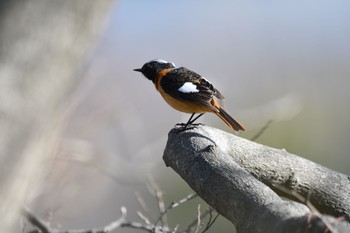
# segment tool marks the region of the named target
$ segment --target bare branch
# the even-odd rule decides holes
[[[64,230],[56,229],[52,228],[47,224],[39,217],[35,215],[32,211],[27,208],[23,208],[23,213],[26,218],[31,224],[39,229],[43,233],[108,233],[120,227],[126,227],[138,229],[143,230],[150,232],[171,232],[169,231],[164,231],[160,228],[158,228],[150,224],[143,224],[135,222],[130,222],[126,221],[126,217],[127,211],[125,207],[121,207],[121,217],[118,219],[101,228],[93,229],[76,229]]]
[[[198,224],[198,217],[191,223],[190,223],[185,231],[186,232],[188,233],[192,231]],[[210,215],[210,209],[208,209],[208,210],[201,214],[199,219],[204,219],[209,213]]]
[[[160,213],[164,213],[165,211],[164,195],[158,184],[157,184],[152,176],[148,176],[149,180],[149,190],[151,194],[153,193],[157,200],[159,211]],[[161,214],[160,217],[160,221],[162,225],[163,226],[167,226],[167,223],[166,214]]]
[[[137,211],[137,214],[140,218],[142,220],[148,225],[152,224],[151,223],[150,220],[146,217],[139,211]]]
[[[127,222],[122,224],[122,227],[127,227],[131,228],[138,229],[146,231],[153,233],[159,233],[164,232],[166,231],[162,231],[156,230],[154,226],[152,225],[147,225],[136,222]],[[69,233],[71,232],[66,232]]]
[[[140,194],[139,192],[135,192],[135,196],[142,209],[153,219],[155,218],[151,212],[149,208],[143,198]]]
[[[179,224],[177,224],[174,229],[171,233],[176,233],[179,226]]]
[[[274,120],[268,120],[264,126],[265,127],[263,127],[259,130],[257,134],[256,134],[249,140],[254,141],[255,141],[269,128],[273,121]]]
[[[210,228],[215,222],[220,215],[219,216],[218,212],[214,218],[213,220],[212,217],[212,210],[214,209],[210,208],[210,215],[206,228],[201,232],[204,233],[208,230],[210,229]]]
[[[101,231],[101,233],[107,233],[119,227],[124,223],[125,223],[126,213],[127,215],[127,209],[125,207],[121,207],[121,216],[118,220],[111,223],[104,227]]]
[[[32,233],[91,233],[105,233],[110,232],[118,228],[132,228],[150,232],[155,233],[180,233],[178,230],[179,224],[174,229],[170,229],[168,226],[164,226],[163,223],[159,224],[159,220],[154,224],[144,215],[139,211],[137,211],[137,214],[144,223],[129,221],[126,220],[127,211],[125,207],[121,207],[121,215],[118,219],[103,227],[94,229],[72,229],[66,230],[56,229],[50,226],[50,224],[45,221],[41,218],[35,215],[30,209],[26,208],[23,209],[23,214],[29,223],[30,222],[37,229],[29,233]],[[193,194],[187,195],[187,197],[175,202],[171,203],[168,208],[162,211],[167,212],[176,207],[187,202],[198,195]],[[196,221],[192,224],[192,228],[197,225],[197,233],[200,227],[201,219],[207,215],[205,214],[200,216],[200,205],[198,211],[198,215]],[[143,200],[139,194],[135,196],[137,196],[139,200]],[[157,187],[158,190],[160,190],[159,186],[154,186],[154,183],[152,187]],[[161,219],[161,215],[165,213],[160,213],[159,219]],[[187,232],[181,231],[181,233],[185,233]],[[155,192],[150,194],[155,195]]]
[[[199,233],[198,232],[201,227],[201,215],[200,206],[201,208],[200,203],[197,208],[197,224],[196,228],[195,233]]]
[[[158,224],[159,221],[161,221],[162,216],[172,209],[177,207],[186,202],[193,199],[199,195],[195,194],[189,194],[189,195],[182,199],[178,201],[173,202],[165,209],[163,213],[161,213],[159,217],[155,223],[156,224]]]

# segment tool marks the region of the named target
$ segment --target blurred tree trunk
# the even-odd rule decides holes
[[[40,190],[41,178],[50,167],[50,162],[56,147],[69,110],[68,103],[70,95],[79,82],[78,72],[83,58],[102,29],[108,11],[114,1],[75,0],[55,1],[38,0],[34,1],[22,1],[13,0],[0,2],[0,201],[0,232],[11,232],[14,226],[19,224],[18,215],[22,205]]]

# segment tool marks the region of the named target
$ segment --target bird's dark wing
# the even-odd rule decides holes
[[[223,99],[224,98],[217,89],[215,89],[211,83],[200,75],[184,67],[180,67],[174,69],[170,71],[161,79],[160,84],[163,89],[166,93],[179,100],[183,101],[187,101],[199,103],[209,106],[211,106],[210,102],[214,96],[219,99]]]

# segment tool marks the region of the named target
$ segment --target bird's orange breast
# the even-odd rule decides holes
[[[157,90],[158,90],[164,99],[170,106],[179,111],[187,113],[196,113],[213,112],[213,108],[211,108],[202,104],[188,101],[185,101],[179,100],[166,93],[160,85],[161,80],[166,74],[167,73],[173,69],[174,68],[168,68],[170,69],[165,69],[160,72],[159,73],[156,79],[155,85]]]
[[[181,101],[174,98],[168,94],[166,93],[161,89],[159,91],[162,96],[164,99],[170,106],[179,111],[187,113],[196,113],[213,112],[212,108],[209,107],[204,105],[188,101]]]

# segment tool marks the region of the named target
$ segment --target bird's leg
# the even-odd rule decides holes
[[[187,129],[189,125],[193,125],[195,128],[197,125],[201,125],[199,124],[193,124],[196,120],[204,114],[205,113],[202,113],[197,116],[193,119],[192,119],[195,115],[195,113],[193,113],[188,121],[185,125],[184,129],[186,130]]]
[[[188,121],[186,122],[188,123],[180,123],[175,125],[180,126],[181,126],[183,131],[186,131],[184,130],[194,128],[198,125],[201,125],[199,124],[193,124],[196,120],[204,114],[205,113],[202,113],[197,116],[193,119],[193,117],[194,117],[196,113],[192,113],[192,114]],[[189,125],[191,125],[194,127],[189,127]]]
[[[185,125],[187,126],[188,125],[192,123],[192,121],[191,121],[195,114],[196,113],[192,113],[191,117],[189,119]]]
[[[192,124],[200,117],[205,113],[203,113],[199,114],[199,115],[192,120],[191,121],[192,117],[196,114],[194,113],[193,113],[190,118],[186,125],[191,124]]]

